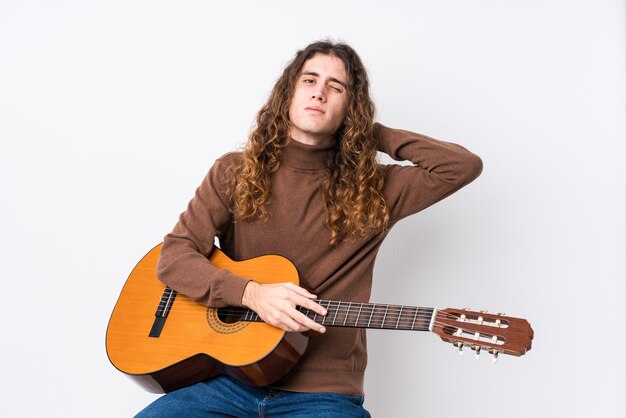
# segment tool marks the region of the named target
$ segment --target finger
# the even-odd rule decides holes
[[[317,297],[315,294],[311,293],[302,287],[289,282],[287,285],[290,289],[296,292],[296,293],[309,299],[316,299]]]
[[[327,309],[322,306],[318,303],[314,301],[309,299],[303,298],[298,301],[298,305],[299,305],[304,308],[314,312],[318,314],[318,315],[325,316],[327,315]]]
[[[316,322],[312,319],[298,311],[295,319],[303,326],[307,329],[299,331],[302,332],[310,329],[316,331],[323,334],[326,330],[324,326]]]
[[[304,332],[312,329],[313,330],[319,333],[325,333],[325,327],[317,323],[296,309],[292,307],[288,311],[277,312],[273,315],[270,314],[265,322],[269,323],[271,325],[288,332]]]
[[[288,316],[284,316],[281,320],[277,327],[289,332],[303,332],[309,329],[308,327],[300,323],[295,319]]]
[[[305,289],[292,283],[287,283],[286,285],[297,293],[297,296],[303,296],[299,297],[291,298],[292,302],[300,306],[313,311],[318,314],[324,316],[327,314],[327,310],[318,303],[313,300],[317,298],[317,296],[309,292]]]
[[[277,328],[290,332],[299,331],[303,326],[296,320],[292,317],[299,313],[290,303],[283,303],[283,308],[273,308],[266,311],[264,313],[261,317],[267,323]]]

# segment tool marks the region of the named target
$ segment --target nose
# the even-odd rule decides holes
[[[313,92],[312,97],[312,98],[318,100],[322,102],[325,102],[326,95],[325,94],[324,87],[319,85],[318,86]]]

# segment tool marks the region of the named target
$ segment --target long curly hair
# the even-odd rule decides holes
[[[236,219],[247,221],[268,219],[270,215],[267,207],[271,199],[270,177],[279,169],[281,149],[289,143],[290,120],[288,112],[298,77],[305,62],[317,53],[335,56],[344,62],[348,76],[349,105],[344,122],[335,135],[336,152],[334,160],[329,161],[326,178],[322,185],[327,216],[326,224],[330,232],[330,245],[337,245],[347,236],[355,234],[363,237],[387,230],[389,222],[388,209],[382,193],[384,173],[377,160],[377,142],[373,134],[375,107],[370,97],[368,76],[362,61],[354,50],[346,44],[327,41],[320,41],[311,44],[296,53],[295,57],[286,67],[274,86],[269,98],[257,114],[256,123],[242,152],[242,159],[231,174],[228,192],[230,208]]]

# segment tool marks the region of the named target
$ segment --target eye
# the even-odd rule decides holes
[[[333,90],[340,93],[344,91],[343,90],[340,86],[336,85],[330,85],[329,87]]]
[[[303,79],[303,81],[305,84],[312,84],[316,81],[315,80],[310,78],[307,78]]]

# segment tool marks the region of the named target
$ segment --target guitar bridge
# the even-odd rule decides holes
[[[166,321],[168,315],[170,311],[177,294],[177,292],[167,286],[164,291],[161,299],[157,309],[155,313],[155,319],[149,334],[149,337],[155,338],[159,338]]]

